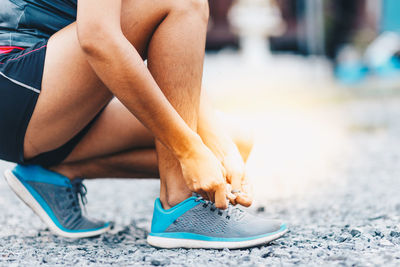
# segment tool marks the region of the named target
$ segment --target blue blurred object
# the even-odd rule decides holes
[[[386,31],[390,31],[400,33],[400,21],[399,17],[400,9],[400,1],[398,0],[384,0],[383,2],[383,6],[381,20],[381,30],[382,32]]]
[[[337,65],[335,71],[335,76],[340,83],[347,85],[354,85],[364,80],[364,79],[367,75],[369,71],[368,67],[367,67],[361,62],[349,62],[347,63],[342,63]]]
[[[348,44],[341,47],[337,54],[337,60],[335,70],[335,76],[338,81],[343,84],[348,85],[354,85],[358,83],[362,82],[369,72],[369,68],[365,61],[364,62],[363,55],[352,45]]]
[[[400,60],[398,57],[394,56],[392,57],[384,63],[378,66],[373,70],[375,74],[376,74],[383,77],[388,78],[400,75]]]

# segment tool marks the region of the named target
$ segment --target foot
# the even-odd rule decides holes
[[[12,189],[42,220],[54,234],[65,237],[72,238],[79,238],[97,236],[109,230],[110,228],[110,223],[101,222],[90,220],[83,216],[79,201],[79,197],[83,204],[86,204],[86,189],[81,179],[71,181],[66,177],[38,166],[26,166],[18,165],[12,170],[5,171],[5,178]]]
[[[215,208],[214,204],[199,197],[194,196],[187,199],[181,203],[170,209],[164,210],[159,199],[156,200],[153,216],[151,231],[147,239],[149,244],[156,247],[167,248],[209,248],[220,249],[225,248],[234,249],[251,247],[265,244],[278,238],[285,234],[288,230],[286,225],[274,220],[269,220],[254,216],[238,208],[231,206],[226,210],[220,210]]]

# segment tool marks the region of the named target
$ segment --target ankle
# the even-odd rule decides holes
[[[165,196],[160,196],[160,200],[164,209],[169,209],[177,205],[191,196],[191,192],[179,192],[177,193],[172,193],[168,194]]]
[[[69,180],[73,180],[79,177],[76,170],[72,167],[66,164],[63,164],[55,166],[49,168],[49,170],[57,173],[67,177]]]

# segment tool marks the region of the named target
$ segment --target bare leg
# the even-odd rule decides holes
[[[201,85],[208,15],[208,7],[204,1],[204,6],[198,7],[205,11],[201,13],[192,13],[178,12],[170,14],[155,32],[149,46],[148,62],[148,66],[153,76],[168,99],[180,115],[192,129],[197,129],[197,124],[201,91]],[[161,183],[160,199],[165,209],[169,208],[181,202],[191,195],[191,191],[187,187],[183,177],[180,165],[178,161],[160,142],[156,142]],[[180,24],[179,31],[172,32],[167,29],[173,28],[176,24]],[[171,47],[174,47],[174,52],[172,57],[171,51]]]
[[[42,153],[58,148],[69,140],[91,121],[94,117],[110,100],[113,96],[99,79],[88,63],[85,55],[80,46],[77,36],[76,22],[51,36],[48,44],[42,86],[42,90],[25,136],[24,149],[25,158],[30,158]],[[190,1],[156,0],[123,0],[121,24],[124,34],[142,56],[146,57],[148,43],[155,30],[172,9],[186,9],[187,13],[190,7]],[[166,30],[180,31],[180,24],[171,29]],[[174,47],[170,47],[171,57],[173,56]]]
[[[66,176],[71,179],[80,178],[90,179],[91,178],[159,178],[157,158],[155,149],[136,149],[129,151],[123,152],[112,155],[99,157],[70,163],[63,163],[50,169]]]
[[[149,67],[160,86],[173,105],[191,127],[196,128],[198,107],[201,84],[205,37],[208,13],[208,6],[204,0],[179,1],[138,0],[123,2],[122,27],[124,33],[144,58],[150,38],[149,55]],[[24,147],[25,157],[30,158],[41,153],[54,149],[64,144],[85,126],[110,100],[112,96],[108,90],[98,78],[88,63],[77,39],[76,24],[72,25],[52,36],[48,44],[42,88],[40,96],[26,134]],[[167,207],[166,196],[167,192],[175,197],[174,201],[183,200],[190,193],[183,180],[180,168],[175,159],[166,151],[162,148],[158,148],[162,181],[162,198]],[[71,162],[106,154],[113,150],[120,150],[109,144],[97,142],[95,154],[87,155],[82,147],[73,152],[66,161]],[[117,143],[119,139],[112,139],[111,144]],[[168,192],[164,185],[169,185]],[[120,127],[115,129],[124,129]]]

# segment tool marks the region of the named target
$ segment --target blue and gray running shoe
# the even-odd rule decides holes
[[[269,220],[257,217],[230,205],[227,210],[223,210],[217,209],[213,203],[205,200],[200,197],[193,196],[174,207],[168,210],[164,210],[159,199],[156,200],[154,210],[151,231],[147,239],[149,244],[156,247],[167,248],[209,248],[220,249],[225,248],[234,249],[251,247],[265,244],[278,238],[285,234],[288,230],[286,225],[274,220]]]
[[[87,219],[82,214],[81,206],[79,200],[86,205],[86,189],[81,179],[70,181],[67,177],[34,165],[26,166],[18,165],[12,170],[5,171],[5,177],[9,185],[12,189],[42,220],[54,234],[65,237],[72,238],[80,238],[97,236],[109,230],[110,228],[110,223],[99,222]]]

